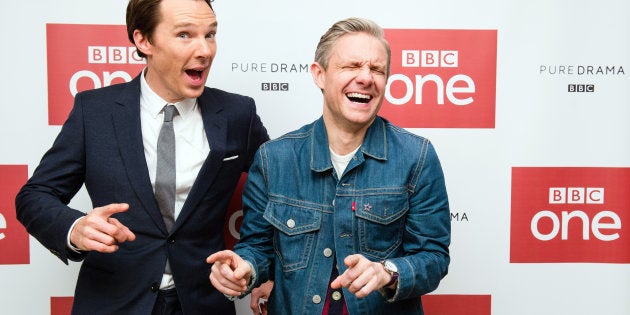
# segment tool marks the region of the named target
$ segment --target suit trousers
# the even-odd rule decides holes
[[[175,288],[171,289],[159,290],[157,299],[151,314],[154,315],[179,315],[183,314],[179,299]]]

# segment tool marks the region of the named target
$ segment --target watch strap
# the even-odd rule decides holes
[[[389,282],[384,285],[385,289],[386,288],[392,285],[397,281],[399,277],[399,273],[395,271],[389,269],[385,263],[385,260],[381,261],[381,263],[383,266],[385,270],[385,271],[389,273],[391,277]]]

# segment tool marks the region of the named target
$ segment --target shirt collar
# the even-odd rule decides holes
[[[157,118],[166,104],[170,104],[151,89],[145,79],[146,67],[141,74],[141,96],[142,100],[141,105],[153,118]],[[178,115],[184,120],[186,119],[187,115],[197,108],[197,98],[188,98],[174,104],[178,111]]]
[[[323,171],[332,168],[329,145],[323,117],[320,117],[313,125],[313,131],[311,135],[312,148],[311,165],[311,169],[315,171]],[[365,155],[376,159],[383,160],[387,160],[386,125],[386,121],[380,117],[378,115],[367,130],[366,135],[359,151]]]

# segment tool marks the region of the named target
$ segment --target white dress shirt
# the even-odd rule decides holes
[[[198,174],[210,151],[208,140],[205,131],[199,106],[196,99],[185,99],[174,104],[179,114],[173,117],[173,125],[175,134],[176,154],[176,190],[174,216],[176,221]],[[154,92],[145,80],[143,71],[141,78],[140,114],[144,151],[152,186],[155,187],[157,160],[157,143],[159,134],[163,121],[163,109],[168,103]],[[172,275],[164,274],[160,289],[170,288],[174,286]]]

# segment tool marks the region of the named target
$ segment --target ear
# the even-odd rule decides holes
[[[325,77],[324,75],[325,71],[319,63],[315,62],[310,66],[310,71],[312,75],[314,83],[321,89],[319,90],[323,90],[325,81]]]
[[[144,36],[140,31],[136,29],[133,34],[134,42],[138,50],[139,50],[148,56],[151,55],[151,51],[152,45],[149,41],[147,37]]]

